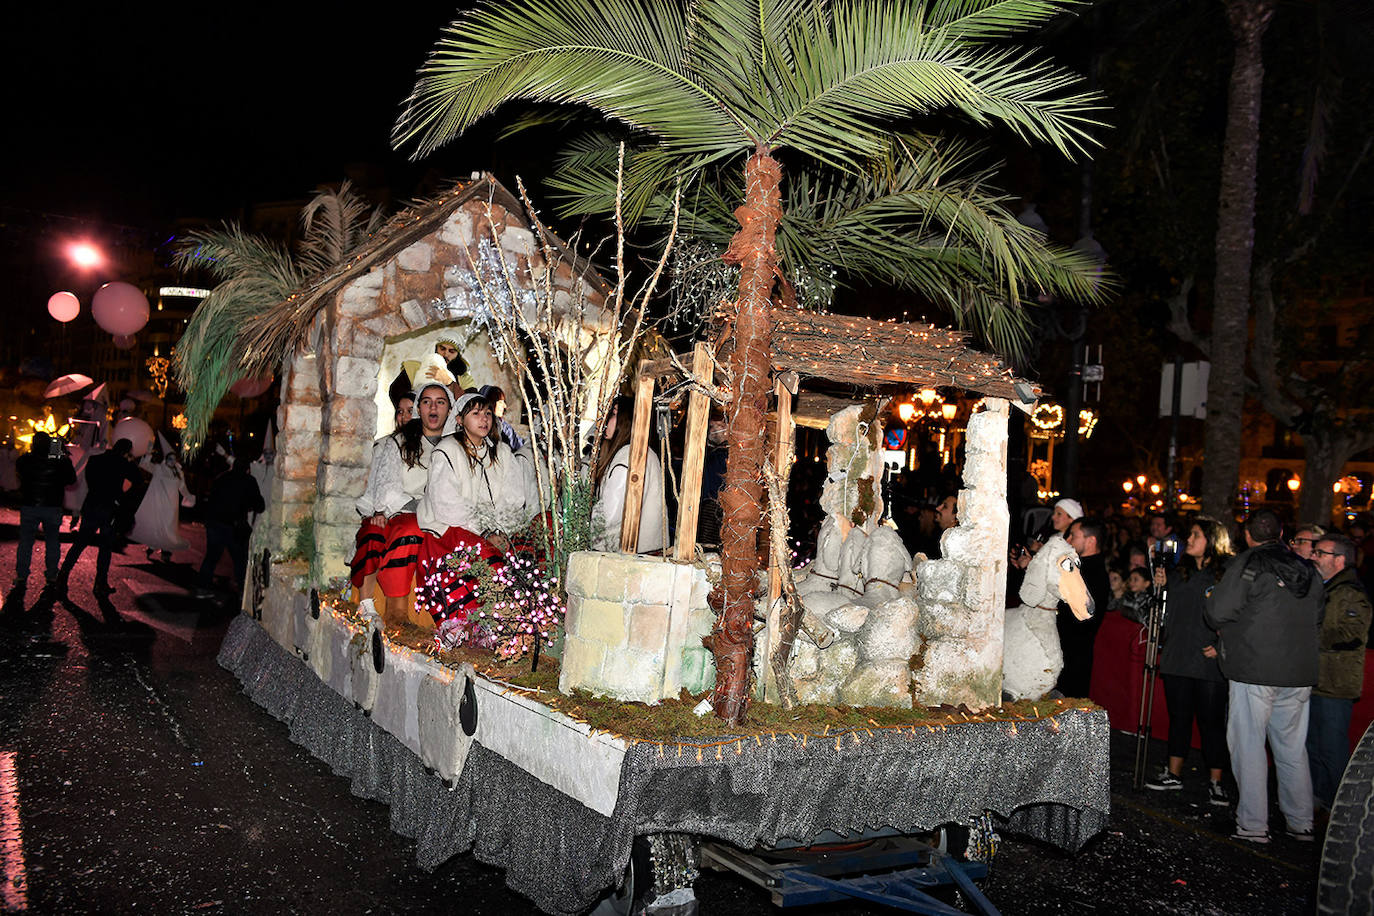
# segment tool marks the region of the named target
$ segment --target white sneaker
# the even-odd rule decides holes
[[[369,597],[361,600],[358,604],[358,613],[366,620],[368,620],[381,617],[375,609],[374,599]]]

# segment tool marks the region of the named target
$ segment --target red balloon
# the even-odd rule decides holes
[[[255,398],[266,392],[270,387],[273,381],[273,376],[255,379],[251,378],[241,378],[230,386],[230,391],[244,399]]]
[[[94,295],[91,307],[92,316],[100,327],[114,336],[126,336],[135,334],[145,326],[151,313],[147,298],[136,286],[120,281],[114,281],[103,285]]]
[[[123,350],[127,350],[133,347],[135,343],[135,335],[118,335],[113,337],[113,343],[116,348]]]
[[[78,316],[80,309],[79,299],[73,293],[62,291],[52,295],[47,303],[48,311],[53,318],[63,323],[69,322]]]

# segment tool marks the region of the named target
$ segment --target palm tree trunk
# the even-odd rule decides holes
[[[753,651],[753,625],[758,583],[757,533],[761,523],[763,492],[762,471],[765,451],[764,422],[770,385],[772,321],[771,296],[778,263],[775,238],[781,215],[781,166],[766,150],[760,149],[746,162],[744,203],[735,213],[741,224],[724,257],[741,267],[737,301],[733,305],[723,333],[734,336],[729,361],[734,396],[727,409],[729,451],[720,500],[723,519],[721,533],[723,606],[708,641],[716,664],[716,684],[710,701],[717,715],[734,724],[742,721],[747,707]]]
[[[1257,162],[1263,78],[1262,39],[1273,12],[1273,0],[1224,0],[1235,46],[1222,159],[1219,208],[1215,253],[1216,264],[1207,409],[1204,443],[1203,511],[1219,519],[1230,519],[1238,482],[1244,401],[1244,370],[1251,291],[1250,282],[1253,252]]]

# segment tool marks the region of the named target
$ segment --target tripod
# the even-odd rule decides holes
[[[1158,660],[1160,641],[1160,633],[1167,609],[1167,587],[1155,586],[1153,596],[1150,602],[1146,626],[1146,648],[1142,678],[1142,688],[1136,736],[1133,781],[1133,787],[1138,790],[1143,786],[1147,764],[1148,742],[1153,709],[1154,688],[1158,670]],[[1152,576],[1155,564],[1151,562]]]

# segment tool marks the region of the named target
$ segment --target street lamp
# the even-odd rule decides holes
[[[93,269],[102,265],[105,259],[100,250],[92,243],[85,241],[71,243],[67,248],[67,256],[74,265],[82,269]]]

